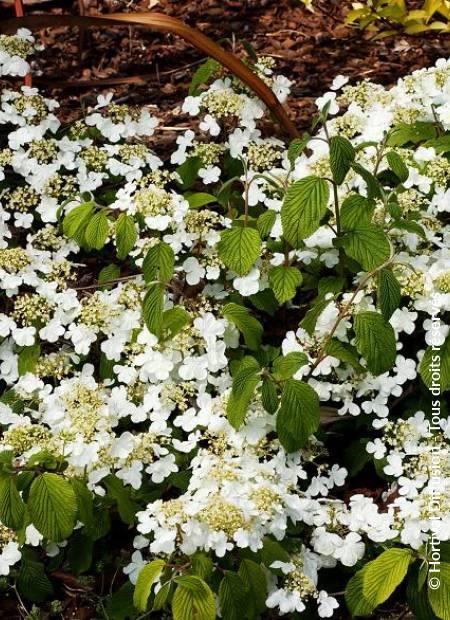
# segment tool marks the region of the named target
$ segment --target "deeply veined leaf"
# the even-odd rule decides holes
[[[85,234],[85,240],[89,247],[94,249],[99,250],[105,245],[109,230],[109,222],[107,216],[103,211],[99,211],[92,217],[86,227]]]
[[[94,208],[92,201],[87,203],[84,203],[72,209],[64,218],[62,226],[64,234],[69,237],[74,237],[80,229],[85,228],[89,220]]]
[[[278,380],[284,380],[292,377],[300,368],[308,363],[308,357],[302,352],[298,352],[295,351],[288,353],[284,356],[278,357],[273,364],[273,371],[274,377]]]
[[[428,597],[430,605],[433,611],[440,620],[450,620],[450,564],[442,561],[439,567],[439,574],[429,573],[429,584],[431,576],[438,576],[440,584],[438,588],[433,589],[428,585]]]
[[[150,595],[152,587],[159,578],[164,568],[165,564],[164,560],[160,559],[156,559],[143,567],[139,572],[133,596],[134,605],[140,612],[145,612],[147,608],[148,599]]]
[[[257,227],[261,237],[263,239],[267,238],[270,234],[276,221],[276,212],[270,209],[265,211],[258,217],[257,222]]]
[[[375,312],[360,312],[354,317],[355,345],[358,351],[366,361],[368,369],[375,375],[378,375],[388,371],[393,366],[396,356],[396,342],[394,330],[390,324],[386,321],[382,315]]]
[[[243,559],[239,568],[238,573],[247,588],[249,593],[248,597],[253,615],[261,614],[265,609],[265,603],[267,596],[267,584],[264,572],[261,567],[255,562],[248,559]]]
[[[115,234],[117,251],[117,255],[120,260],[124,260],[135,245],[137,238],[137,232],[134,220],[131,216],[125,213],[121,213],[117,221],[115,229]]]
[[[296,138],[290,142],[288,149],[288,159],[292,167],[294,167],[296,159],[300,156],[306,147],[311,138],[310,134],[304,134],[306,135],[300,138]]]
[[[369,602],[373,609],[388,599],[405,577],[411,560],[413,556],[412,550],[407,548],[392,548],[383,552],[374,560],[365,565],[362,580],[363,587],[362,588],[364,598]]]
[[[277,301],[281,304],[292,299],[295,295],[298,287],[302,282],[302,276],[300,271],[295,267],[280,265],[271,269],[269,273],[269,281]]]
[[[301,247],[302,240],[313,234],[318,228],[322,217],[326,214],[329,197],[329,187],[326,181],[315,176],[309,176],[293,183],[288,189],[286,193],[281,211],[281,216],[284,238],[295,248]]]
[[[215,620],[216,616],[216,611],[214,597],[212,592],[208,585],[199,577],[186,575],[186,576],[176,578],[177,586],[172,601],[172,608],[173,620]]]
[[[76,497],[72,485],[58,474],[46,472],[36,477],[31,486],[27,505],[31,520],[38,530],[50,541],[59,542],[69,537],[73,530],[77,511]]]
[[[244,421],[248,406],[253,396],[260,379],[259,375],[261,370],[259,364],[254,358],[247,356],[241,362],[238,370],[233,378],[232,390],[227,405],[227,417],[231,425],[237,430]]]
[[[330,166],[333,176],[334,181],[339,185],[343,183],[348,172],[349,172],[351,165],[355,158],[355,151],[350,141],[342,136],[333,136],[330,141]]]
[[[343,230],[351,230],[362,226],[363,227],[370,226],[375,208],[375,203],[358,194],[350,194],[342,203],[340,210],[340,222]]]
[[[320,421],[319,408],[319,399],[317,394],[314,389],[307,384],[293,379],[290,379],[285,382],[282,393],[280,406],[277,416],[277,431],[279,439],[281,443],[287,452],[293,452],[298,450],[305,445],[309,437],[317,430]]]
[[[144,259],[142,268],[146,282],[151,282],[157,280],[163,283],[169,282],[173,275],[174,270],[175,258],[172,248],[166,243],[162,241],[160,241],[149,249]]]
[[[25,505],[16,486],[16,478],[7,474],[2,474],[0,477],[0,522],[8,528],[18,530],[22,527],[25,511]]]
[[[43,564],[37,560],[37,555],[31,550],[24,547],[22,550],[22,558],[19,573],[17,580],[17,586],[20,593],[29,600],[36,603],[40,603],[46,600],[53,592],[53,587],[45,572],[45,568]]]
[[[450,389],[450,334],[441,346],[431,345],[427,348],[421,361],[419,369],[420,375],[426,386],[430,389],[433,385],[433,380],[438,389],[442,392],[446,391]]]
[[[343,362],[350,364],[357,372],[363,372],[364,368],[359,361],[359,356],[355,348],[348,343],[344,343],[339,340],[335,338],[332,338],[328,345],[326,350],[328,354]]]
[[[274,383],[270,378],[264,377],[262,382],[261,393],[261,401],[264,408],[269,414],[274,414],[278,407],[279,401],[278,397],[277,390]]]
[[[148,289],[142,303],[142,311],[144,320],[147,327],[150,332],[158,336],[159,336],[162,327],[164,303],[164,286],[161,284],[153,284],[148,287]]]
[[[388,260],[391,252],[391,248],[389,240],[387,236],[382,230],[371,225],[366,227],[361,227],[345,232],[341,237],[337,238],[335,242],[337,247],[342,247],[347,255],[358,262],[364,270],[371,271]]]
[[[225,620],[240,620],[245,612],[248,601],[248,589],[239,575],[231,571],[226,571],[219,585],[219,599],[222,617]]]
[[[377,306],[381,311],[385,319],[389,320],[395,310],[399,307],[401,299],[401,288],[399,283],[392,271],[388,269],[382,269],[378,274],[377,301]]]
[[[261,240],[258,231],[252,228],[244,227],[234,227],[223,231],[217,247],[220,257],[226,266],[233,271],[242,276],[248,273],[255,262],[259,258],[261,250]]]
[[[191,322],[192,318],[190,314],[185,309],[180,306],[176,306],[167,310],[163,314],[162,324],[164,336],[172,338],[179,333]]]
[[[386,156],[390,168],[394,173],[402,184],[407,180],[409,176],[409,172],[408,168],[403,161],[399,154],[394,151],[389,151]]]
[[[243,335],[246,344],[250,349],[254,350],[258,349],[261,343],[263,328],[260,322],[251,315],[249,310],[243,306],[233,303],[228,303],[223,308],[223,315],[234,324]]]

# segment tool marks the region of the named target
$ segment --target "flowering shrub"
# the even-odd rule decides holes
[[[417,618],[449,618],[450,545],[449,419],[443,393],[450,388],[450,338],[445,320],[450,309],[450,137],[450,63],[442,60],[433,68],[414,72],[389,90],[367,81],[351,86],[340,76],[318,103],[312,134],[288,143],[273,136],[262,105],[239,81],[221,76],[217,65],[209,61],[197,74],[183,108],[195,127],[178,135],[174,149],[160,153],[158,121],[148,109],[116,104],[106,95],[78,121],[64,127],[57,118],[58,103],[28,87],[2,90],[1,107],[0,283],[4,292],[0,317],[1,436],[0,445],[0,573],[23,599],[62,609],[54,574],[73,574],[84,584],[111,564],[124,580],[98,603],[110,619],[133,618],[149,609],[181,619],[254,618],[306,612],[311,617],[367,616],[392,595],[407,603]],[[27,31],[0,39],[2,73],[24,75],[34,43]],[[289,91],[290,81],[274,74],[271,59],[260,58],[251,65],[283,102]],[[439,589],[433,581],[438,547],[440,555]]]

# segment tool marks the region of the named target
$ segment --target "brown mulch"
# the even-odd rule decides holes
[[[183,19],[226,47],[243,55],[242,40],[250,43],[258,54],[276,57],[279,71],[293,81],[293,88],[289,108],[299,127],[308,127],[314,109],[313,100],[326,89],[337,74],[346,74],[352,81],[367,78],[391,85],[400,77],[415,69],[430,65],[438,58],[450,54],[450,36],[431,34],[410,37],[402,36],[376,41],[360,31],[344,27],[343,18],[350,3],[333,0],[321,0],[315,13],[311,13],[297,0],[76,0],[25,0],[25,14],[44,12],[78,14],[82,10],[88,14],[118,12],[139,12],[153,10]],[[157,105],[162,110],[165,124],[185,124],[187,120],[171,113],[186,94],[191,76],[203,55],[182,40],[171,35],[149,32],[137,27],[106,27],[101,30],[90,30],[81,37],[76,29],[58,28],[42,30],[39,35],[47,48],[42,57],[43,74],[36,84],[43,85],[61,100],[66,118],[79,115],[80,108],[92,104],[94,92],[114,89],[118,98],[129,103],[144,103]],[[11,0],[0,2],[0,17],[12,16]],[[113,85],[104,84],[95,90],[90,82],[100,79],[113,81]],[[87,86],[73,86],[73,80],[88,80]],[[114,79],[126,78],[128,83],[116,85]],[[50,85],[63,84],[64,90],[51,89]]]

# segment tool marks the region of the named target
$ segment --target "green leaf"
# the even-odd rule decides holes
[[[235,429],[239,428],[244,420],[250,402],[254,394],[256,387],[260,380],[260,367],[258,363],[254,358],[248,356],[243,358],[236,373],[233,378],[232,390],[227,405],[227,417],[230,423]]]
[[[41,353],[41,348],[39,342],[37,342],[30,346],[23,348],[20,352],[18,358],[18,370],[20,377],[28,372],[33,372],[35,368]]]
[[[141,612],[146,612],[148,600],[152,588],[164,569],[165,563],[163,559],[156,559],[143,567],[140,571],[137,579],[133,597],[134,606]]]
[[[126,487],[122,481],[114,475],[111,474],[102,479],[107,489],[108,495],[110,497],[116,501],[119,515],[123,522],[130,525],[134,523],[136,513],[138,509],[137,504],[131,499],[130,492],[130,487]]]
[[[80,230],[84,230],[90,219],[90,217],[93,212],[94,206],[92,202],[84,203],[72,209],[64,218],[62,225],[64,234],[69,237],[73,238],[77,236]]]
[[[173,276],[175,260],[174,252],[168,244],[160,240],[158,243],[149,249],[144,259],[142,268],[146,282],[151,282],[157,280],[163,283],[169,282]]]
[[[19,530],[23,524],[25,512],[25,506],[16,485],[16,478],[8,474],[2,474],[0,477],[0,522],[5,526],[14,530]]]
[[[77,511],[76,497],[73,489],[69,482],[57,474],[45,472],[37,477],[32,483],[27,504],[28,509],[32,522],[45,538],[55,542],[61,541],[69,537],[73,530]]]
[[[350,364],[356,372],[363,372],[364,368],[359,361],[359,356],[355,348],[347,343],[344,343],[335,338],[333,338],[329,343],[327,347],[327,354],[328,354],[343,362]]]
[[[115,232],[117,255],[120,260],[124,260],[135,245],[137,238],[137,232],[134,220],[131,216],[125,213],[121,213],[116,224]]]
[[[51,583],[45,573],[44,565],[36,559],[36,554],[32,551],[22,547],[22,559],[19,574],[17,580],[17,587],[22,596],[31,601],[36,603],[40,603],[46,600],[53,592],[53,588]]]
[[[300,156],[306,147],[311,138],[310,134],[307,134],[301,138],[297,138],[291,141],[288,148],[288,159],[292,168],[294,167],[296,159]]]
[[[290,352],[284,356],[277,358],[273,364],[273,373],[276,380],[283,380],[291,378],[300,368],[308,363],[308,358],[303,352]]]
[[[278,309],[279,305],[272,291],[269,287],[253,295],[249,296],[248,298],[255,308],[270,315],[270,316],[274,316]]]
[[[389,151],[386,156],[389,166],[402,184],[408,179],[409,175],[409,171],[399,154],[394,151]]]
[[[127,581],[111,595],[107,599],[105,607],[107,615],[110,620],[134,620],[136,614],[136,610],[133,604],[133,599],[134,585],[129,581]]]
[[[259,565],[251,560],[247,559],[243,559],[239,568],[238,574],[246,586],[249,592],[248,597],[252,612],[251,616],[257,616],[267,609],[265,603],[267,596],[267,584],[265,574]]]
[[[200,193],[194,193],[184,196],[188,203],[189,203],[189,207],[193,209],[197,209],[204,206],[212,203],[217,202],[217,198],[215,196],[208,193],[198,192]]]
[[[177,167],[176,171],[181,179],[181,188],[185,190],[191,187],[196,181],[198,176],[198,172],[202,166],[202,160],[198,157],[189,157],[184,163]]]
[[[345,591],[345,598],[347,606],[352,616],[352,617],[365,616],[370,615],[373,609],[369,601],[366,600],[363,593],[363,581],[364,567],[363,569],[355,573],[348,582]]]
[[[164,304],[164,286],[161,284],[153,284],[148,287],[147,292],[143,300],[142,305],[143,318],[147,327],[150,332],[158,336],[159,336],[162,325]]]
[[[257,227],[259,232],[262,239],[266,239],[270,234],[276,221],[276,212],[269,209],[264,212],[258,217],[257,222]]]
[[[103,285],[116,279],[120,276],[120,267],[115,264],[110,264],[101,269],[99,273],[98,280],[99,285]]]
[[[417,580],[411,577],[408,582],[406,594],[408,605],[416,620],[436,620],[436,617],[432,610],[429,602],[426,588],[419,589]]]
[[[259,258],[261,251],[261,242],[258,231],[252,228],[244,227],[234,227],[223,231],[217,247],[219,255],[226,267],[237,273],[238,275],[242,276],[248,273],[255,262]]]
[[[277,431],[280,442],[288,453],[297,451],[306,444],[309,438],[317,429],[320,423],[319,406],[319,399],[317,393],[306,383],[292,379],[290,379],[285,382],[282,393],[280,407],[277,416]]]
[[[196,96],[199,92],[199,86],[203,85],[211,78],[216,74],[220,67],[220,65],[215,59],[209,58],[198,67],[193,76],[189,88],[189,95]]]
[[[219,586],[219,600],[223,620],[240,620],[245,613],[248,598],[247,595],[248,590],[245,584],[239,575],[230,571],[225,571],[224,576]]]
[[[270,414],[274,414],[278,408],[279,401],[278,397],[277,390],[273,381],[266,377],[264,377],[262,382],[261,393],[261,398],[264,409]]]
[[[319,299],[315,301],[313,306],[309,309],[300,323],[300,326],[307,331],[309,335],[313,334],[318,319],[320,315],[327,307],[331,303],[332,299]]]
[[[391,252],[390,242],[387,236],[382,230],[372,226],[356,228],[345,233],[334,241],[337,247],[342,247],[347,255],[358,262],[364,270],[370,271],[377,267],[388,260]]]
[[[277,301],[281,304],[292,299],[295,295],[298,287],[302,282],[302,276],[298,268],[281,265],[271,269],[269,273],[269,281]]]
[[[204,580],[208,580],[211,576],[213,572],[214,568],[214,564],[209,556],[202,552],[196,552],[191,558],[191,565],[193,574],[197,575]]]
[[[344,137],[338,136],[333,136],[330,141],[330,166],[333,176],[334,181],[339,185],[343,183],[352,164],[355,158],[355,151],[350,141]]]
[[[354,162],[352,165],[353,170],[362,177],[366,184],[367,188],[367,198],[369,199],[382,197],[382,187],[380,183],[376,177],[368,170],[358,163]]]
[[[401,288],[399,283],[392,271],[388,269],[382,269],[378,274],[377,301],[377,306],[381,311],[385,319],[389,320],[396,309],[399,307],[401,299]]]
[[[412,550],[407,548],[392,548],[383,552],[374,560],[365,565],[363,576],[363,594],[365,599],[369,601],[373,609],[387,600],[406,576],[413,554]]]
[[[85,482],[80,479],[71,477],[70,482],[75,494],[77,506],[77,520],[81,521],[86,526],[90,526],[93,521],[93,494],[87,487]]]
[[[375,203],[358,194],[350,194],[342,203],[340,210],[340,219],[342,230],[351,230],[357,228],[370,226],[375,208]]]
[[[293,183],[288,189],[286,193],[281,211],[281,218],[284,238],[295,248],[300,248],[302,244],[302,240],[313,234],[319,226],[321,220],[327,210],[329,195],[329,188],[326,181],[314,176],[309,176]]]
[[[196,576],[187,575],[174,579],[178,585],[173,597],[172,606],[173,620],[215,620],[216,616],[216,611],[214,597],[212,592],[208,585],[200,578]]]
[[[81,531],[78,529],[70,539],[67,557],[71,569],[75,575],[78,575],[89,570],[92,562],[93,544],[93,540]]]
[[[433,386],[433,373],[439,372],[438,381],[435,381],[435,391],[443,392],[450,389],[450,334],[441,346],[436,346],[430,345],[426,350],[419,367],[420,376],[425,384],[430,390]]]
[[[272,563],[276,561],[289,562],[290,557],[287,551],[276,541],[269,538],[265,538],[263,542],[263,548],[259,552],[260,557],[263,564],[268,568],[270,567]]]
[[[357,350],[363,356],[367,363],[367,367],[374,375],[378,375],[388,371],[394,365],[396,357],[396,344],[395,333],[391,325],[386,321],[382,315],[375,312],[360,312],[354,317],[355,345]]]
[[[103,211],[98,211],[90,220],[85,231],[85,240],[89,247],[94,249],[99,250],[105,245],[109,230],[109,222],[107,216]]]
[[[250,315],[250,311],[246,307],[233,303],[229,303],[224,306],[222,311],[225,318],[232,322],[243,335],[247,347],[253,350],[257,350],[260,347],[263,330],[261,323],[256,319]]]
[[[438,618],[442,620],[450,620],[450,563],[441,562],[439,569],[439,573],[429,573],[428,578],[428,583],[430,583],[430,577],[439,577],[440,584],[438,588],[433,589],[428,585],[428,597],[431,608]]]
[[[399,123],[392,132],[389,137],[388,144],[391,146],[402,146],[408,143],[416,144],[416,143],[434,139],[437,135],[436,128],[432,122],[418,121],[410,124],[404,123]]]
[[[163,325],[164,335],[168,338],[172,338],[179,333],[191,322],[192,318],[190,314],[185,309],[180,306],[177,306],[165,311],[164,310],[162,323]]]

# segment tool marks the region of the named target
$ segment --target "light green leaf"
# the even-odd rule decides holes
[[[439,371],[439,378],[435,382],[438,389],[442,392],[446,391],[450,389],[450,334],[441,346],[434,346],[430,345],[426,350],[419,367],[420,376],[428,388],[433,387],[433,373]]]
[[[276,221],[276,212],[272,210],[267,210],[260,215],[257,220],[257,227],[260,234],[261,238],[266,239],[270,234]]]
[[[214,58],[209,58],[197,68],[192,78],[191,83],[189,87],[189,95],[196,96],[199,92],[199,87],[213,77],[215,73],[219,70],[220,64]]]
[[[364,270],[370,271],[377,267],[388,260],[390,255],[391,249],[388,237],[382,230],[371,225],[366,227],[360,227],[346,232],[340,237],[335,240],[336,247],[342,247],[347,255],[358,262]]]
[[[291,141],[288,148],[288,159],[290,163],[292,168],[294,167],[296,159],[300,156],[306,147],[311,138],[310,134],[306,134],[301,138],[297,138]]]
[[[164,560],[160,559],[156,559],[143,567],[140,571],[137,579],[133,597],[134,606],[141,612],[146,612],[148,600],[153,586],[159,578],[164,568],[165,564]]]
[[[98,211],[90,220],[85,231],[85,240],[88,246],[99,251],[105,244],[109,230],[109,222],[107,216],[103,211]]]
[[[37,529],[48,539],[55,542],[61,541],[69,537],[73,530],[77,511],[76,497],[72,485],[58,474],[46,472],[36,477],[31,486],[27,505],[31,520]]]
[[[382,187],[380,183],[376,177],[368,170],[358,163],[354,162],[352,165],[353,170],[362,177],[366,184],[367,190],[367,196],[369,199],[376,198],[381,198],[382,194]]]
[[[355,345],[357,350],[363,356],[367,363],[368,368],[374,375],[378,375],[388,371],[394,364],[396,357],[396,342],[395,333],[391,325],[386,321],[382,315],[375,312],[360,312],[354,317]]]
[[[172,248],[166,243],[160,240],[158,243],[149,249],[144,259],[142,268],[146,282],[150,282],[158,280],[162,283],[166,283],[170,281],[173,275],[174,270],[175,258]]]
[[[120,267],[115,264],[109,264],[101,269],[98,276],[98,281],[99,285],[103,285],[116,279],[120,276]]]
[[[271,269],[269,273],[269,281],[277,301],[281,304],[292,299],[295,295],[298,287],[302,282],[302,276],[298,268],[281,265]]]
[[[94,206],[92,202],[84,203],[72,209],[64,218],[62,226],[64,234],[69,237],[74,238],[80,230],[85,228],[93,212]]]
[[[327,207],[329,196],[329,188],[326,181],[314,176],[309,176],[293,183],[287,190],[281,211],[281,216],[284,238],[295,248],[300,248],[302,244],[302,240],[313,234],[319,226],[320,221],[327,211]]]
[[[255,262],[259,258],[261,251],[261,241],[258,231],[252,228],[244,227],[234,227],[223,231],[217,247],[219,255],[226,267],[237,273],[238,275],[242,276],[248,273]]]
[[[439,577],[440,585],[438,588],[434,589],[428,586],[428,597],[432,610],[440,620],[450,620],[450,564],[441,561],[439,574],[435,573],[429,573],[429,577]]]
[[[137,238],[137,232],[134,220],[131,216],[125,213],[121,213],[116,223],[115,232],[117,255],[120,260],[124,260],[135,245]]]
[[[248,589],[238,574],[226,570],[224,576],[219,586],[219,600],[223,620],[240,620],[244,614],[247,607],[248,595]]]
[[[401,299],[401,288],[399,283],[392,271],[388,269],[382,269],[378,274],[377,301],[377,306],[381,311],[385,319],[389,320],[396,309],[399,307]]]
[[[363,366],[359,363],[359,356],[355,348],[347,343],[344,343],[335,338],[332,338],[327,347],[327,354],[328,354],[343,362],[350,364],[357,372],[363,372],[364,370]]]
[[[174,579],[178,585],[173,597],[172,606],[173,620],[215,620],[216,616],[216,611],[214,597],[212,592],[208,585],[200,578],[196,576],[187,575]]]
[[[30,346],[23,348],[20,352],[18,358],[18,370],[20,377],[28,372],[33,372],[35,368],[41,353],[41,349],[40,345],[37,341],[36,343]]]
[[[317,393],[306,383],[292,379],[290,379],[285,382],[282,393],[280,407],[277,416],[277,431],[280,442],[287,452],[295,452],[305,445],[308,439],[317,429],[320,423],[319,404],[319,399]]]
[[[233,323],[243,335],[247,347],[253,350],[257,350],[261,343],[263,328],[261,324],[258,320],[251,316],[250,312],[246,307],[233,303],[229,303],[224,306],[222,311],[225,318],[226,318]]]
[[[198,193],[192,193],[184,196],[188,203],[189,203],[189,207],[193,209],[197,209],[204,206],[212,203],[217,202],[217,198],[213,195],[208,193],[200,192]]]
[[[163,318],[164,298],[164,285],[160,284],[153,284],[148,287],[148,289],[142,303],[142,311],[144,320],[149,331],[155,335],[159,336],[161,330]]]
[[[350,169],[351,165],[355,158],[355,151],[350,141],[342,136],[335,136],[331,138],[330,145],[330,166],[333,176],[334,181],[339,185],[343,183],[347,174]]]

